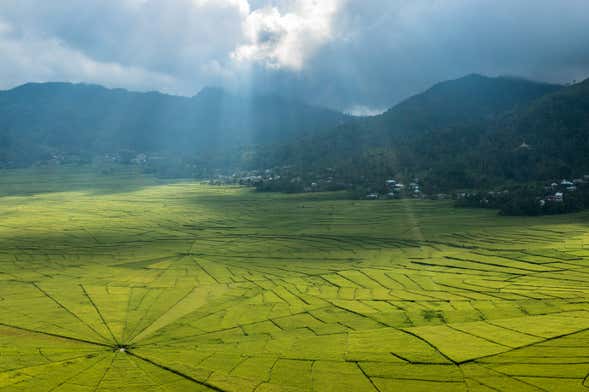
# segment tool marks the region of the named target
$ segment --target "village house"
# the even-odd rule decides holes
[[[421,190],[419,184],[415,183],[411,183],[409,187],[410,191],[414,192],[412,193],[416,195],[417,195],[421,193]]]
[[[132,159],[132,163],[134,164],[141,165],[145,164],[147,161],[147,155],[143,153],[139,153],[141,154],[137,154],[135,158]]]
[[[544,202],[563,202],[563,200],[564,196],[562,192],[556,192],[555,194],[547,196],[544,200],[546,201]]]
[[[523,141],[522,144],[517,147],[517,150],[530,150],[531,148],[531,146],[530,145],[525,142],[527,141]]]

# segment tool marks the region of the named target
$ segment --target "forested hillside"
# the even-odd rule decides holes
[[[187,156],[206,156],[218,162],[236,159],[233,155],[239,147],[290,141],[294,137],[333,127],[345,121],[347,117],[335,111],[313,107],[274,96],[239,97],[216,88],[206,88],[192,98],[173,96],[157,93],[139,93],[118,89],[113,90],[94,85],[59,83],[26,84],[12,90],[0,92],[0,160],[26,164],[46,159],[53,154],[73,153],[88,156],[127,150],[137,153],[155,153],[183,154]]]
[[[288,167],[287,174],[267,187],[271,190],[296,190],[328,176],[333,183],[370,187],[392,177],[421,179],[428,193],[471,188],[483,189],[497,185],[560,178],[589,173],[589,80],[570,86],[546,84],[510,77],[491,77],[469,75],[459,79],[443,82],[398,104],[381,115],[372,117],[350,117],[334,111],[313,107],[274,96],[239,97],[218,89],[208,88],[191,98],[172,96],[156,93],[137,93],[94,86],[59,83],[29,84],[0,93],[0,161],[5,165],[27,165],[46,161],[56,154],[76,154],[87,157],[126,151],[132,156],[139,154],[161,154],[172,158],[185,157],[191,168],[203,167],[209,170],[262,170]],[[197,175],[203,171],[166,169],[168,175]],[[292,187],[291,178],[298,178],[296,187]]]
[[[471,75],[463,78],[438,84],[428,91],[404,101],[380,116],[357,119],[329,131],[302,139],[296,143],[266,150],[260,157],[260,167],[289,163],[301,168],[303,174],[319,168],[334,168],[341,182],[383,183],[384,179],[391,176],[420,177],[431,192],[463,188],[479,188],[507,182],[521,182],[571,176],[589,171],[589,80],[567,87],[538,83],[516,78],[489,78],[477,75]]]

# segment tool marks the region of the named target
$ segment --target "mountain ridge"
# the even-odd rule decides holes
[[[346,121],[348,117],[337,112],[275,97],[254,96],[250,97],[237,96],[216,88],[204,89],[193,97],[174,96],[156,92],[134,92],[123,89],[110,89],[99,85],[53,82],[49,83],[28,83],[9,90],[0,91],[0,135],[4,149],[5,160],[18,160],[20,156],[28,155],[42,159],[50,149],[73,153],[90,153],[109,152],[126,149],[142,152],[163,152],[189,154],[206,153],[222,150],[233,151],[243,146],[287,141],[295,135],[314,132]],[[11,154],[10,147],[20,152]]]
[[[429,192],[440,192],[458,188],[487,188],[508,181],[523,182],[570,176],[589,172],[589,92],[589,82],[585,81],[572,86],[564,86],[535,82],[513,77],[486,77],[479,75],[470,75],[466,77],[440,83],[422,93],[409,98],[377,117],[355,119],[328,131],[302,139],[276,151],[269,149],[260,154],[260,166],[278,166],[290,163],[298,165],[300,175],[317,171],[321,168],[337,168],[337,173],[331,176],[341,183],[372,184],[373,190],[387,178],[398,176],[406,178],[417,177],[425,179]],[[476,110],[473,114],[469,109],[474,103]]]
[[[567,175],[580,170],[589,170],[589,135],[589,79],[569,87],[508,76],[494,77],[472,74],[464,77],[435,84],[430,88],[399,103],[380,115],[369,117],[355,117],[276,96],[239,97],[216,87],[203,89],[193,97],[171,96],[157,92],[143,93],[84,84],[28,84],[0,93],[0,161],[21,159],[25,164],[44,159],[53,151],[95,154],[125,149],[137,152],[165,152],[173,156],[193,157],[197,164],[211,168],[245,168],[294,167],[300,176],[326,168],[334,168],[345,183],[382,182],[383,178],[398,175],[426,178],[434,191],[460,187],[484,187],[503,181],[523,181]]]

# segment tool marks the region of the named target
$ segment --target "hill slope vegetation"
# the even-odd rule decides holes
[[[295,134],[300,135],[335,126],[347,119],[343,114],[272,96],[238,97],[216,88],[206,88],[192,98],[173,96],[157,93],[139,93],[118,89],[113,90],[93,85],[60,83],[25,84],[12,90],[0,92],[0,149],[4,154],[4,159],[20,162],[42,159],[51,152],[80,153],[90,155],[126,149],[138,152],[162,152],[198,155],[203,154],[226,154],[230,156],[238,147],[289,141]]]
[[[335,168],[344,183],[360,179],[366,183],[383,183],[384,178],[391,176],[420,177],[434,191],[474,187],[485,187],[508,181],[518,182],[571,176],[589,171],[589,80],[572,86],[559,86],[506,77],[490,78],[477,75],[471,75],[463,78],[438,84],[431,89],[399,104],[380,116],[356,119],[326,132],[301,139],[296,143],[266,152],[262,155],[263,165],[270,166],[276,161],[294,163],[304,173],[319,168]]]
[[[506,182],[521,182],[569,176],[589,172],[589,80],[570,86],[548,84],[510,77],[487,77],[475,74],[443,82],[398,104],[381,115],[372,117],[350,117],[334,111],[310,106],[275,96],[238,97],[216,88],[207,88],[190,98],[153,93],[137,93],[91,85],[59,83],[29,84],[0,93],[0,161],[24,165],[45,159],[55,152],[72,153],[90,156],[121,150],[191,157],[196,164],[213,168],[236,168],[261,169],[288,166],[291,176],[312,177],[328,169],[331,177],[344,184],[380,184],[391,176],[423,179],[428,193],[460,188],[483,188]]]

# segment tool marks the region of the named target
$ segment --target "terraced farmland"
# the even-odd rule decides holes
[[[453,209],[448,203],[420,201],[373,202],[340,200],[337,194],[285,195],[257,194],[248,189],[211,187],[189,182],[164,183],[129,173],[107,176],[80,169],[0,172],[0,391],[431,391],[589,391],[589,214],[536,218],[503,218],[490,211]]]

